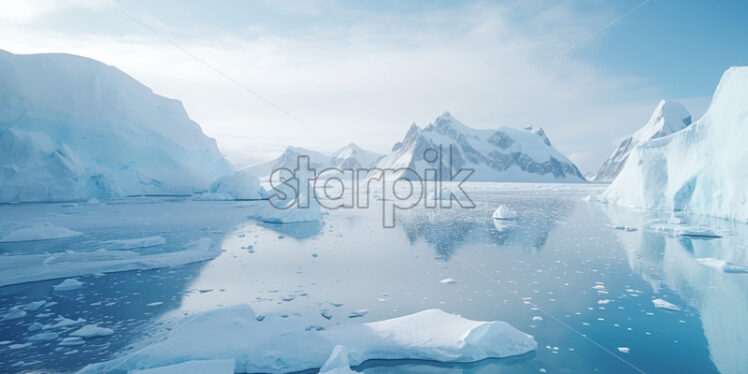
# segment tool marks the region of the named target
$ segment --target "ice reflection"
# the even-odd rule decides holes
[[[746,244],[748,237],[748,226],[738,223],[700,217],[664,217],[653,214],[646,215],[611,206],[603,208],[613,225],[641,228],[634,232],[619,231],[618,236],[626,249],[631,269],[650,283],[656,293],[663,286],[676,292],[691,306],[699,311],[713,361],[721,372],[731,374],[744,373],[748,365],[748,355],[745,350],[748,337],[748,285],[748,275],[727,272],[720,268],[706,265],[713,263],[731,263],[738,267],[745,267],[748,263]],[[683,225],[704,225],[722,234],[722,238],[680,237],[652,229],[653,222],[676,221]]]

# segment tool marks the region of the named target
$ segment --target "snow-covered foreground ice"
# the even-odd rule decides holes
[[[279,373],[292,372],[323,367],[335,346],[344,346],[350,364],[357,365],[371,359],[419,359],[446,362],[469,362],[524,354],[535,349],[537,344],[532,337],[501,321],[485,322],[473,321],[435,309],[425,311],[385,321],[365,323],[349,322],[324,330],[310,329],[307,322],[270,316],[259,321],[250,306],[239,305],[187,317],[175,325],[172,332],[165,340],[110,362],[89,366],[78,373],[106,373],[115,369],[130,370],[156,368],[196,360],[233,359],[236,372],[245,373],[266,372]]]
[[[194,201],[187,199],[138,199],[87,204],[46,204],[0,205],[0,214],[13,222],[0,222],[0,235],[43,221],[83,233],[75,237],[26,242],[0,243],[0,256],[39,256],[36,269],[44,269],[43,260],[53,255],[92,254],[115,241],[144,244],[147,238],[162,237],[163,244],[117,251],[133,253],[132,264],[149,255],[177,256],[191,243],[206,237],[211,241],[212,260],[182,265],[100,273],[96,271],[0,287],[0,372],[76,372],[88,364],[109,363],[168,344],[177,352],[162,354],[174,358],[183,347],[177,347],[174,339],[197,333],[190,321],[208,323],[208,316],[248,307],[254,311],[254,319],[239,319],[238,325],[266,327],[268,334],[282,326],[304,336],[328,337],[346,326],[365,326],[434,309],[472,321],[503,321],[533,336],[538,346],[530,354],[465,363],[405,359],[356,361],[357,347],[372,347],[371,334],[360,333],[361,341],[329,339],[308,367],[314,372],[330,359],[330,369],[348,372],[340,353],[344,351],[355,371],[366,373],[539,372],[629,372],[633,369],[609,353],[615,353],[645,372],[740,373],[747,364],[741,343],[748,339],[748,322],[739,311],[748,308],[748,276],[726,270],[748,265],[745,224],[685,216],[673,223],[669,216],[647,214],[582,200],[585,195],[597,195],[602,187],[591,185],[540,185],[473,183],[466,189],[476,209],[415,209],[398,211],[395,229],[382,228],[381,209],[331,211],[313,222],[269,223],[253,218],[267,201]],[[182,372],[201,365],[219,373],[228,369],[225,361],[197,361],[187,349],[185,355],[156,372]],[[653,222],[710,229],[722,237],[681,236],[649,228]],[[501,204],[523,213],[510,221],[494,220],[491,213]],[[83,285],[71,291],[56,291],[52,288],[71,277]],[[676,312],[657,308],[654,299],[662,299],[682,309]],[[306,350],[298,345],[267,353],[278,356]],[[254,341],[251,334],[234,334],[240,346],[249,346]],[[46,262],[49,269],[69,266],[53,257]],[[107,332],[86,337],[72,335],[87,326],[81,333]],[[220,346],[232,339],[206,339]],[[333,356],[336,344],[343,349]],[[585,335],[580,336],[557,321]],[[639,230],[618,230],[617,226]]]

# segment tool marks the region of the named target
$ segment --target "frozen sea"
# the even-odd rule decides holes
[[[538,350],[521,356],[462,364],[449,364],[417,360],[369,361],[354,369],[367,373],[748,373],[748,265],[748,225],[714,219],[632,211],[591,201],[605,186],[586,185],[472,183],[465,188],[477,206],[473,209],[426,209],[422,206],[397,212],[395,228],[382,228],[382,208],[332,210],[318,222],[273,225],[250,218],[269,203],[265,201],[207,202],[175,197],[155,197],[105,201],[101,204],[72,203],[0,205],[0,238],[27,227],[64,227],[81,235],[52,239],[0,243],[0,319],[0,373],[73,373],[87,364],[109,360],[160,339],[178,318],[225,306],[248,303],[259,316],[308,320],[323,328],[355,321],[379,321],[435,307],[474,320],[503,320],[536,337]],[[114,330],[112,335],[82,340],[84,344],[59,344],[72,332],[89,323]],[[722,237],[679,235],[685,227],[705,226]],[[515,220],[493,220],[492,213],[501,204],[519,213]],[[68,277],[83,282],[80,287],[66,292],[52,289]],[[680,310],[657,308],[654,299],[666,300]],[[81,323],[66,327],[54,327],[61,317]],[[46,331],[45,340],[31,337]],[[31,325],[44,329],[29,332]]]

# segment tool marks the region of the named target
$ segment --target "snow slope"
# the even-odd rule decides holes
[[[473,129],[463,124],[448,113],[445,113],[423,129],[413,124],[408,131],[403,141],[396,143],[391,152],[377,163],[377,168],[388,170],[388,179],[393,180],[401,176],[407,176],[409,172],[397,169],[410,168],[423,178],[425,169],[439,169],[444,180],[448,172],[449,147],[452,146],[452,171],[456,173],[461,168],[472,169],[476,171],[470,176],[469,181],[534,182],[585,182],[584,178],[577,168],[569,159],[554,148],[542,129],[529,126],[522,130],[503,127],[496,130]],[[427,150],[437,150],[442,149],[441,162],[434,160],[435,153]]]
[[[606,161],[592,179],[596,182],[612,182],[620,172],[633,149],[637,146],[651,139],[663,137],[678,131],[690,125],[692,121],[690,113],[680,103],[661,100],[655,109],[647,123],[632,135],[622,140],[616,149]]]
[[[116,68],[84,57],[65,54],[47,54],[17,55],[0,50],[0,202],[67,200],[80,200],[95,197],[114,197],[145,194],[188,194],[205,189],[217,178],[233,171],[220,153],[214,140],[204,135],[199,125],[189,118],[180,102],[154,94],[150,89]]]
[[[732,67],[723,74],[710,106],[702,118],[690,126],[671,135],[645,142],[634,149],[620,174],[603,194],[602,199],[624,206],[648,209],[679,211],[746,221],[748,216],[748,117],[748,67]]]
[[[247,373],[261,372],[274,373],[287,373],[322,367],[334,353],[347,355],[347,360],[354,366],[371,359],[420,359],[447,362],[472,362],[491,357],[505,357],[523,354],[534,350],[537,344],[534,338],[501,321],[482,322],[470,320],[435,309],[420,312],[393,319],[369,323],[349,322],[324,330],[310,329],[303,320],[267,316],[259,321],[253,310],[246,304],[206,312],[186,318],[174,327],[165,339],[118,359],[85,367],[79,373],[106,373],[115,368],[122,370],[141,370],[161,367],[197,360],[234,360],[236,372]],[[346,357],[339,357],[327,369],[340,369]]]
[[[297,166],[297,160],[299,156],[308,156],[310,160],[310,167],[316,170],[318,173],[327,168],[351,169],[368,168],[373,167],[376,162],[383,155],[360,148],[354,142],[330,154],[326,154],[298,147],[289,146],[278,158],[258,165],[251,166],[244,169],[253,174],[262,177],[268,177],[275,169],[286,168],[293,171]]]

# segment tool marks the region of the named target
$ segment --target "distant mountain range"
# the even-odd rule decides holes
[[[382,155],[371,151],[365,150],[353,143],[347,145],[331,153],[327,154],[298,147],[289,146],[279,157],[270,161],[260,164],[248,167],[244,170],[261,178],[269,176],[273,170],[284,168],[292,170],[297,167],[297,160],[299,156],[306,156],[310,158],[310,167],[315,169],[318,173],[324,169],[328,168],[351,169],[361,169],[374,167]]]

